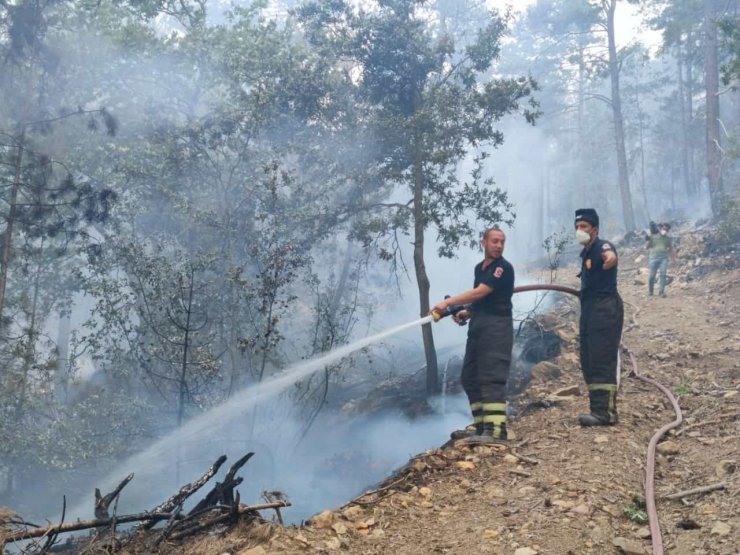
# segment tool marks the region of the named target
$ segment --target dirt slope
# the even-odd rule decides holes
[[[471,447],[460,443],[420,455],[386,482],[382,491],[364,496],[333,512],[324,512],[302,529],[274,527],[269,539],[244,536],[237,531],[222,539],[201,539],[182,552],[210,554],[321,553],[414,554],[457,553],[578,555],[582,554],[651,553],[648,526],[631,521],[624,512],[644,490],[645,450],[655,430],[675,418],[668,402],[658,390],[628,375],[630,367],[626,360],[620,396],[620,426],[603,429],[583,429],[574,424],[577,413],[586,410],[587,400],[577,364],[575,307],[564,306],[555,330],[568,342],[560,357],[535,369],[535,378],[520,403],[521,415],[510,424],[517,437],[509,447]],[[626,304],[625,344],[635,353],[641,372],[656,379],[678,394],[685,423],[659,447],[656,487],[658,496],[724,481],[726,489],[673,501],[658,499],[658,508],[666,553],[674,555],[740,554],[740,422],[740,317],[740,270],[710,269],[692,255],[671,269],[677,279],[668,289],[668,298],[647,298],[639,250],[621,250],[620,289]],[[560,276],[576,273],[567,267]]]

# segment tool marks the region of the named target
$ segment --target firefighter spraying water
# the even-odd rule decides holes
[[[452,439],[468,438],[472,441],[482,442],[507,441],[507,421],[506,386],[509,374],[513,341],[512,297],[514,286],[514,268],[503,256],[506,237],[503,231],[496,226],[484,231],[481,242],[485,258],[474,268],[474,284],[472,289],[447,298],[436,305],[432,310],[432,315],[450,313],[458,324],[470,322],[461,377],[462,384],[469,401],[474,423],[467,429],[453,432]],[[461,305],[471,305],[461,309]]]

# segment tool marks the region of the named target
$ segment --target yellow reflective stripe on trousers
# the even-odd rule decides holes
[[[595,383],[597,384],[589,384],[588,387],[589,391],[598,391],[600,390],[612,392],[617,392],[617,384],[601,384]]]
[[[507,419],[506,415],[492,414],[487,414],[482,417],[482,423],[492,423],[498,425],[505,424]]]
[[[481,403],[483,410],[487,412],[505,412],[507,406],[505,402],[501,403]]]
[[[475,402],[470,404],[470,407],[472,411],[481,410],[483,407],[483,403],[479,402]]]
[[[479,424],[479,423],[483,423],[483,418],[485,418],[481,415],[477,415],[475,416],[474,417],[474,423]]]

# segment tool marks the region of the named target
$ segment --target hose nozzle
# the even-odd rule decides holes
[[[434,322],[437,322],[443,318],[448,316],[453,315],[465,309],[465,305],[450,305],[443,311],[431,310],[430,314],[432,317]],[[450,295],[446,295],[445,298],[446,299],[450,298]]]

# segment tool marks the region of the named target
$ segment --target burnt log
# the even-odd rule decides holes
[[[178,492],[167,500],[152,510],[152,513],[166,513],[173,512],[174,509],[181,506],[185,500],[196,492],[204,485],[216,474],[227,458],[226,455],[221,455],[207,471],[197,480],[191,483],[182,486]],[[140,527],[146,530],[154,526],[157,522],[147,522]]]
[[[232,506],[234,503],[234,488],[243,482],[243,478],[235,476],[238,471],[255,453],[251,452],[238,460],[232,465],[224,478],[223,482],[217,482],[211,491],[190,511],[189,516],[209,507],[219,505]]]
[[[103,519],[93,519],[63,524],[58,524],[49,526],[4,533],[0,534],[0,548],[5,543],[14,542],[29,539],[42,537],[52,533],[58,534],[68,532],[97,528],[108,526],[114,523],[122,524],[134,522],[149,521],[157,522],[171,518],[171,513],[148,513],[125,515]]]
[[[276,510],[283,507],[288,507],[292,504],[287,501],[280,501],[278,502],[248,506],[237,504],[233,505],[231,511],[217,516],[186,530],[173,533],[169,539],[173,541],[195,534],[210,527],[232,521],[236,518],[246,515],[256,518],[259,510],[272,509]]]

